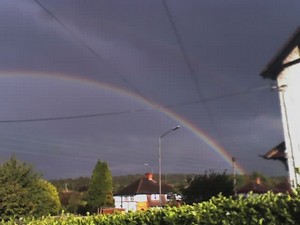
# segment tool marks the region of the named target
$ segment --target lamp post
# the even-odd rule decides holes
[[[161,197],[162,191],[162,168],[161,151],[161,144],[162,138],[171,132],[176,130],[180,128],[179,124],[178,126],[174,127],[171,129],[162,134],[159,138],[159,204],[161,208],[162,204]]]

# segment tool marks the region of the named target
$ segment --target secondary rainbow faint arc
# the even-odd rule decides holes
[[[212,138],[207,134],[200,128],[194,125],[193,123],[172,111],[168,108],[163,107],[156,103],[142,97],[137,94],[116,86],[110,84],[104,83],[94,79],[88,79],[81,76],[68,75],[59,73],[53,73],[22,71],[0,71],[0,77],[6,76],[7,77],[11,76],[11,75],[24,77],[39,78],[44,77],[52,79],[57,79],[68,82],[74,82],[81,83],[94,86],[104,88],[109,90],[115,92],[128,96],[131,98],[150,106],[152,108],[161,112],[187,128],[191,131],[217,153],[230,165],[232,165],[232,156],[221,146]],[[246,174],[246,170],[237,162],[235,164],[236,172],[240,174]]]

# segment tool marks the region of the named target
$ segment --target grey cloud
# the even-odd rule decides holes
[[[54,18],[33,1],[9,0],[0,3],[0,40],[0,87],[1,119],[10,119],[87,114],[133,110],[129,114],[76,120],[29,123],[1,124],[2,141],[0,153],[5,158],[9,153],[4,149],[14,150],[25,159],[35,164],[48,177],[59,176],[75,176],[89,173],[93,167],[91,159],[104,159],[110,162],[114,174],[145,169],[142,164],[146,161],[154,166],[157,162],[157,139],[161,133],[177,124],[182,125],[182,130],[165,142],[165,169],[169,172],[204,171],[211,167],[219,170],[230,169],[230,165],[190,129],[191,125],[201,129],[228,150],[228,154],[236,155],[242,165],[250,171],[258,169],[270,174],[281,173],[275,164],[256,159],[259,152],[276,144],[282,137],[279,106],[277,93],[259,87],[269,85],[269,81],[262,80],[259,73],[296,27],[299,20],[299,1],[293,1],[289,4],[271,1],[224,2],[202,1],[166,1],[182,42],[178,44],[174,31],[161,1],[121,1],[39,0],[59,21]],[[164,108],[156,108],[127,94],[115,91],[118,87],[162,105],[169,105],[168,110],[178,115],[164,114]],[[100,86],[93,87],[82,82],[75,83],[70,81],[75,77],[113,85],[116,89],[108,90]],[[12,76],[4,71],[33,73],[39,77],[28,77]],[[50,77],[56,74],[64,74],[68,80],[41,78],[44,73]],[[190,74],[188,66],[184,60],[185,53],[194,73]],[[70,154],[77,158],[72,162],[64,157]],[[51,168],[45,159],[54,164],[55,168]],[[180,44],[186,52],[181,51]],[[52,158],[46,154],[53,154]]]

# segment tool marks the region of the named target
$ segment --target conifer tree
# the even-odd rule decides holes
[[[13,155],[11,159],[0,166],[0,218],[5,220],[11,218],[16,218],[30,216],[39,216],[51,214],[56,214],[60,208],[60,204],[56,188],[52,185],[45,181],[42,181],[40,175],[34,172],[32,166],[18,161]]]
[[[102,162],[99,160],[96,165],[93,171],[93,173],[91,179],[91,183],[89,187],[88,194],[88,205],[91,211],[92,212],[96,212],[98,208],[105,207],[109,207],[114,205],[113,196],[113,191],[112,178],[111,173],[108,166],[106,162]]]

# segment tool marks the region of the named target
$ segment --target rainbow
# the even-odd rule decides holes
[[[205,131],[200,128],[196,126],[190,121],[178,114],[172,111],[168,108],[164,107],[141,96],[137,94],[113,85],[101,82],[98,80],[92,79],[90,78],[88,79],[81,76],[61,74],[59,73],[32,72],[28,71],[26,72],[22,71],[0,71],[0,78],[3,77],[18,76],[34,78],[39,78],[44,77],[52,79],[58,79],[62,81],[79,83],[94,86],[98,88],[102,88],[126,96],[149,106],[149,109],[155,109],[159,111],[183,126],[188,129],[199,138],[208,146],[212,149],[226,161],[230,165],[232,165],[232,156],[228,152],[228,151],[218,144],[218,142],[205,133]],[[247,174],[246,170],[238,163],[236,162],[235,166],[237,173],[242,174]]]

